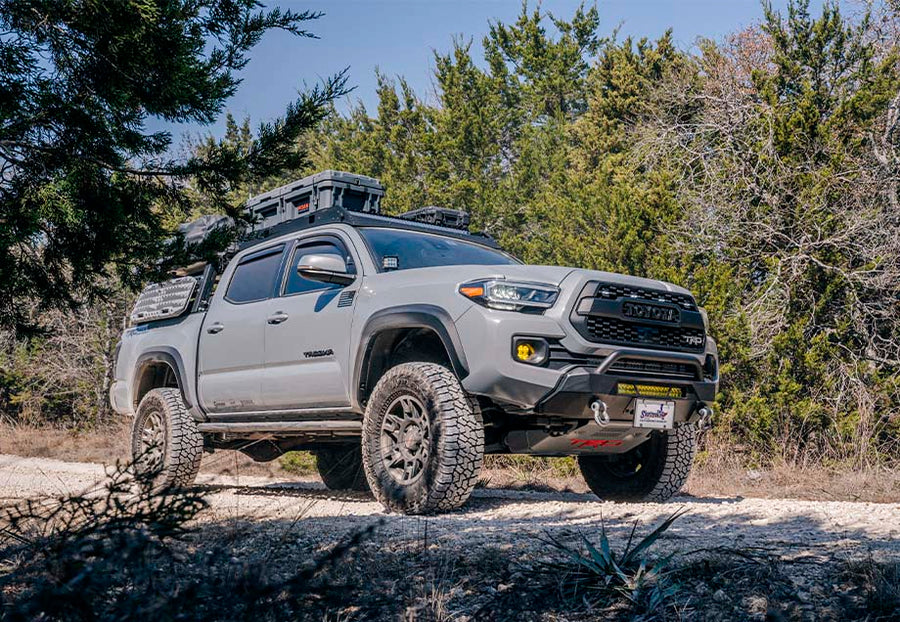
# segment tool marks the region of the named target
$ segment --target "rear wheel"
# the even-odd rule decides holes
[[[606,457],[583,455],[578,457],[578,463],[582,474],[589,488],[601,499],[628,502],[652,501],[659,502],[666,501],[680,490],[689,475],[696,449],[696,428],[692,425],[682,425],[670,431],[655,433],[645,442],[613,460]]]
[[[480,411],[467,397],[458,380],[450,370],[438,364],[417,362],[402,364],[392,368],[379,380],[369,400],[364,419],[362,456],[367,479],[376,498],[390,510],[410,514],[421,514],[458,508],[467,500],[473,489],[483,461],[484,433]]]
[[[136,473],[145,483],[163,488],[187,486],[193,483],[199,469],[203,447],[203,438],[190,414],[185,407],[180,390],[176,388],[160,388],[149,391],[143,398],[138,407],[132,429],[132,455]]]
[[[369,491],[369,487],[363,467],[361,449],[359,444],[340,447],[321,449],[314,452],[318,472],[322,480],[328,489],[335,490]]]

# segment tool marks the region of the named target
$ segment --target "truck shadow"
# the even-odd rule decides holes
[[[307,499],[320,499],[364,503],[375,502],[370,492],[343,490],[329,490],[319,483],[313,482],[276,482],[259,485],[217,484],[213,483],[197,486],[199,490],[207,491],[212,493],[227,492],[240,496],[279,497],[293,497]],[[578,503],[605,503],[593,494],[567,491],[537,490],[506,488],[476,488],[469,501],[460,511],[499,508],[507,505],[540,504],[551,502]],[[687,495],[679,495],[669,501],[667,505],[676,505],[680,503],[717,505],[740,502],[744,497],[698,497]]]
[[[257,619],[332,619],[349,607],[363,620],[411,619],[409,611],[423,611],[415,619],[441,619],[433,611],[469,611],[472,620],[569,619],[573,600],[560,594],[560,578],[583,567],[589,541],[596,547],[605,533],[612,551],[621,552],[635,536],[640,541],[677,512],[685,510],[644,554],[646,560],[664,559],[674,573],[673,610],[694,612],[685,619],[761,619],[771,610],[771,619],[874,619],[863,600],[845,602],[844,594],[863,593],[869,579],[848,579],[849,562],[864,564],[868,573],[900,563],[900,541],[896,527],[897,504],[857,504],[779,500],[700,499],[683,496],[664,504],[613,504],[582,493],[479,489],[462,509],[434,516],[387,515],[366,493],[331,491],[314,482],[256,482],[252,486],[220,480],[196,488],[210,505],[196,515],[179,515],[179,504],[127,507],[129,496],[112,486],[108,503],[92,504],[88,493],[30,506],[37,514],[12,513],[13,521],[0,519],[0,533],[20,537],[0,541],[0,562],[15,560],[2,581],[18,572],[13,595],[52,594],[51,606],[59,607],[56,568],[74,568],[82,577],[87,566],[100,587],[77,593],[78,607],[95,598],[94,607],[107,607],[109,592],[133,598],[134,611],[144,611],[151,598],[159,618],[207,619],[212,606],[223,612],[215,619],[244,619],[249,608],[271,603],[270,613]],[[159,540],[146,537],[148,520],[160,525],[190,525],[171,549],[145,548]],[[34,539],[34,525],[58,530],[47,546]],[[89,524],[56,520],[60,506]],[[604,619],[596,610],[583,610],[576,619]],[[256,502],[235,502],[236,495],[270,497]],[[26,599],[20,619],[37,619]],[[83,552],[97,550],[98,542],[108,544],[103,557]],[[897,619],[884,602],[882,619]],[[34,590],[36,580],[54,589]],[[116,538],[98,538],[97,533],[112,533]],[[178,611],[160,608],[171,601]]]
[[[208,484],[196,486],[197,490],[213,493],[229,492],[239,496],[284,497],[293,497],[303,499],[315,499],[358,502],[365,503],[375,501],[370,492],[343,490],[329,490],[320,484],[301,482],[287,482],[261,485],[256,486],[246,485],[218,484]]]
[[[727,498],[702,498],[679,496],[666,503],[621,504],[602,501],[589,494],[565,492],[554,493],[480,488],[459,510],[426,516],[408,516],[387,513],[367,492],[328,491],[321,484],[306,482],[247,486],[212,485],[204,488],[214,494],[220,492],[243,496],[271,497],[274,506],[280,497],[315,502],[299,522],[272,518],[288,508],[290,513],[298,506],[291,501],[280,509],[251,504],[232,517],[232,524],[255,533],[264,525],[280,525],[293,538],[326,548],[358,532],[374,528],[373,540],[400,550],[464,551],[483,546],[496,550],[506,547],[527,558],[553,551],[552,542],[563,542],[580,549],[586,539],[595,543],[603,530],[619,548],[627,541],[636,524],[639,537],[675,513],[682,514],[659,540],[660,553],[678,553],[689,558],[734,554],[755,564],[779,562],[804,574],[820,571],[819,565],[841,560],[872,558],[883,562],[900,560],[900,539],[875,535],[871,528],[832,519],[835,508],[816,502]]]

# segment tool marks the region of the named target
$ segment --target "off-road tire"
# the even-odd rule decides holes
[[[618,462],[610,461],[608,457],[582,455],[577,458],[582,475],[591,491],[603,500],[627,502],[664,502],[677,493],[688,478],[696,449],[697,430],[695,426],[685,424],[666,432],[656,432],[645,442],[624,454]],[[631,474],[629,469],[626,465],[641,465]]]
[[[480,409],[465,393],[455,375],[448,368],[432,363],[415,362],[400,364],[390,369],[380,378],[371,395],[364,416],[362,454],[366,476],[374,496],[389,510],[406,514],[424,514],[457,509],[466,502],[475,486],[483,462],[484,432]],[[429,450],[417,480],[407,484],[401,483],[391,474],[383,456],[382,429],[390,407],[398,400],[412,395],[424,408],[424,418],[427,422],[428,441],[422,443]]]
[[[331,490],[342,490],[369,491],[369,487],[362,461],[361,446],[357,444],[338,447],[324,448],[314,452],[318,472],[326,487]]]
[[[150,391],[143,397],[138,407],[132,429],[132,454],[135,470],[144,484],[161,488],[184,487],[192,484],[199,470],[203,448],[203,438],[195,422],[186,408],[179,389],[175,388],[158,388]],[[142,442],[142,437],[148,418],[158,416],[163,428],[161,435],[162,454],[157,465],[151,465],[147,459],[148,452]]]

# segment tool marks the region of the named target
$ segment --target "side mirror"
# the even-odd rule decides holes
[[[328,283],[334,283],[342,285],[347,285],[353,282],[356,276],[347,272],[346,262],[340,256],[328,254],[310,254],[301,256],[297,266],[297,272],[301,277],[311,280]]]

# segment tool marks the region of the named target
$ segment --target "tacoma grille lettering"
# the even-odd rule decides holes
[[[644,303],[627,301],[622,304],[622,312],[624,316],[631,318],[673,323],[678,323],[680,319],[679,311],[673,307]]]

